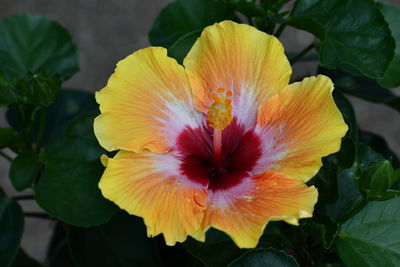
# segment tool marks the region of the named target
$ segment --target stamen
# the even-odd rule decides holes
[[[222,145],[222,131],[231,123],[232,119],[232,108],[231,104],[233,100],[229,99],[233,96],[231,91],[227,91],[223,88],[219,88],[216,93],[212,94],[212,98],[214,102],[210,107],[208,111],[208,119],[210,126],[214,128],[213,139],[214,164],[219,168],[223,168]]]
[[[208,119],[210,126],[216,129],[222,130],[226,128],[230,124],[232,120],[232,105],[231,107],[232,100],[228,98],[232,97],[232,91],[227,91],[224,95],[225,89],[223,88],[219,88],[216,93],[212,94],[212,98],[214,102],[210,107],[208,111]]]

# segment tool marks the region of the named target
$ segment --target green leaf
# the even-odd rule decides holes
[[[128,215],[124,212],[119,212],[107,223],[99,227],[85,228],[71,227],[69,233],[69,239],[72,255],[77,267],[106,267],[113,266],[117,267],[140,266],[159,266],[161,265],[157,258],[156,250],[154,246],[153,239],[147,238],[146,233],[146,229],[141,219],[137,217]]]
[[[18,140],[18,136],[15,132],[15,131],[9,128],[0,128],[0,149],[7,147],[14,144]]]
[[[201,260],[206,266],[213,267],[226,266],[246,251],[246,250],[238,248],[229,237],[224,233],[218,230],[212,228],[206,232],[206,241],[203,243],[190,238],[182,244],[187,250],[191,254]]]
[[[98,105],[95,100],[94,94],[85,91],[68,89],[63,89],[49,108],[48,113],[48,118],[46,126],[46,131],[45,140],[48,141],[56,138],[61,136],[65,131],[70,120],[80,115],[85,114],[89,112],[98,112]]]
[[[168,55],[174,58],[181,64],[183,63],[183,60],[186,56],[197,39],[200,35],[201,34],[201,30],[195,30],[197,31],[190,32],[182,36],[171,45],[168,50]]]
[[[9,174],[10,179],[12,184],[17,191],[22,191],[30,187],[37,176],[38,175],[38,171],[41,165],[39,161],[38,157],[35,153],[31,152],[25,152],[20,154],[12,161]]]
[[[289,256],[285,252],[269,248],[267,249],[260,249],[252,250],[246,253],[236,260],[229,265],[229,267],[264,267],[268,266],[275,267],[297,267],[299,266],[293,257]]]
[[[358,127],[355,113],[353,107],[351,103],[340,91],[336,90],[333,90],[333,95],[335,103],[339,109],[343,116],[346,123],[349,127],[349,130],[347,134],[353,141],[357,141],[358,139]]]
[[[400,198],[397,197],[389,200],[376,202],[369,202],[359,213],[342,225],[337,242],[337,249],[340,257],[348,267],[369,266],[373,267],[378,266],[400,266],[400,248],[399,244],[400,236],[400,217],[398,216],[400,211]]]
[[[343,169],[347,169],[352,167],[354,163],[355,159],[356,149],[355,145],[351,138],[345,137],[342,142],[340,151],[334,154],[327,156],[322,159],[323,165],[313,180],[313,184],[318,188],[319,195],[318,200],[316,207],[318,209],[328,204],[333,204],[337,200],[338,196],[338,173],[340,174]]]
[[[356,168],[352,167],[339,172],[337,178],[338,196],[336,202],[326,207],[326,212],[333,220],[337,222],[357,206],[362,200],[362,198],[355,181],[356,177]]]
[[[46,128],[45,133],[45,144],[52,140],[63,135],[70,120],[80,115],[90,112],[98,112],[98,105],[95,101],[94,94],[82,90],[62,89],[55,99],[53,103],[48,107]],[[8,123],[15,129],[19,131],[15,109],[8,109],[6,114]],[[37,129],[35,129],[34,136],[37,131]]]
[[[92,139],[96,140],[96,138],[94,134],[93,125],[95,117],[98,115],[98,112],[92,112],[84,114],[83,114],[76,117],[71,120],[70,121],[67,126],[66,130],[66,134],[72,136],[83,136]]]
[[[51,103],[59,92],[61,85],[61,80],[59,75],[57,74],[49,78],[42,68],[38,72],[34,73],[29,72],[27,75],[17,80],[16,80],[14,84],[9,84],[0,88],[0,105],[25,104],[29,104],[46,107],[51,104]]]
[[[73,136],[65,136],[56,140],[47,146],[43,154],[44,169],[39,182],[35,188],[36,198],[38,204],[52,216],[73,225],[85,227],[99,225],[107,222],[116,211],[117,207],[111,202],[105,199],[102,195],[98,187],[98,183],[102,174],[104,169],[100,163],[99,157],[104,151],[98,146],[97,141],[85,137]]]
[[[23,231],[24,227],[24,219],[21,207],[20,207],[16,201],[6,198],[0,188],[0,266],[6,267],[11,266],[17,253],[19,249]]]
[[[372,150],[372,149],[361,143],[357,145],[356,157],[352,167],[342,170],[338,168],[337,181],[337,187],[338,193],[336,201],[332,204],[325,207],[327,215],[329,215],[336,222],[342,219],[361,203],[362,197],[358,189],[357,185],[356,180],[360,172],[362,172],[373,162],[383,159],[381,155]]]
[[[336,70],[334,71],[320,68],[318,72],[328,76],[332,79],[335,85],[335,88],[343,92],[363,99],[369,101],[376,103],[384,104],[400,112],[400,96],[397,96],[389,90],[383,88],[374,80],[369,79],[361,77],[355,77],[348,74],[344,72]]]
[[[42,66],[51,77],[58,72],[63,80],[70,77],[79,70],[78,55],[77,47],[71,36],[66,29],[62,27],[59,23],[49,20],[44,17],[40,16],[25,14],[19,14],[8,17],[1,21],[0,26],[0,70],[9,82],[12,82],[16,76],[20,75],[25,76],[29,71],[35,72]]]
[[[370,132],[363,131],[359,131],[360,142],[361,142],[367,145],[380,154],[385,158],[391,160],[392,164],[395,168],[399,168],[400,166],[400,161],[398,157],[395,153],[388,145],[386,141],[383,137]]]
[[[365,191],[368,198],[375,198],[380,199],[385,191],[397,182],[397,177],[394,176],[394,172],[393,168],[391,164],[388,160],[381,160],[375,162],[368,166],[368,167],[362,174],[358,181],[359,186],[361,191]]]
[[[383,79],[378,80],[379,85],[386,88],[395,88],[400,86],[400,23],[399,19],[400,15],[400,7],[387,3],[380,2],[378,5],[385,19],[388,24],[396,44],[395,55],[384,76]]]
[[[149,39],[152,46],[161,46],[168,48],[177,40],[184,35],[197,30],[201,30],[205,27],[224,20],[237,20],[236,16],[233,9],[215,0],[204,0],[200,1],[196,0],[176,0],[162,9],[155,21],[149,33]]]
[[[243,14],[248,17],[260,17],[264,15],[265,11],[262,6],[257,4],[255,1],[249,0],[222,0],[223,2],[229,6],[230,6],[235,10]]]
[[[318,47],[318,51],[321,65],[329,69],[338,68],[355,70],[370,78],[382,78],[385,72],[393,58],[395,45],[388,26],[373,0],[297,0],[289,20],[289,24],[297,28],[308,31],[316,35],[320,40]]]

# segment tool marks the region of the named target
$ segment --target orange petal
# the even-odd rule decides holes
[[[166,49],[159,47],[150,47],[136,52],[119,62],[114,74],[110,78],[106,87],[96,94],[96,100],[100,105],[101,115],[96,118],[94,125],[95,133],[101,145],[109,151],[119,149],[137,152],[141,152],[145,149],[158,153],[163,153],[169,150],[174,145],[176,133],[181,132],[187,125],[196,127],[202,119],[200,114],[194,109],[189,85],[183,69],[174,59],[167,57]]]
[[[316,174],[322,165],[321,158],[325,156],[338,151],[340,147],[342,137],[346,134],[348,127],[345,123],[342,115],[335,104],[332,96],[333,84],[329,78],[325,76],[320,75],[316,77],[306,78],[302,81],[290,85],[286,90],[282,90],[279,94],[266,101],[259,109],[256,132],[260,133],[267,132],[272,133],[275,141],[273,145],[274,149],[279,148],[275,162],[269,166],[264,166],[264,169],[273,169],[280,172],[283,172],[289,176],[300,180],[306,182]]]
[[[113,159],[109,159],[107,165],[106,169],[100,181],[99,186],[104,196],[115,203],[130,214],[143,217],[149,237],[163,233],[165,240],[168,245],[173,245],[177,242],[183,242],[187,236],[199,229],[202,220],[207,198],[207,193],[205,188],[200,185],[191,183],[178,174],[179,163],[177,159],[168,154],[161,154],[145,153],[137,154],[129,152],[121,151]]]
[[[252,248],[256,246],[261,235],[266,225],[269,221],[284,220],[289,223],[297,225],[300,218],[312,217],[313,208],[317,200],[318,192],[314,187],[308,187],[298,180],[290,178],[281,173],[267,172],[261,175],[250,177],[239,186],[225,191],[221,191],[209,192],[209,200],[202,225],[204,231],[195,233],[191,236],[199,240],[204,240],[204,233],[211,226],[227,233],[240,248]]]
[[[243,24],[238,24],[231,21],[225,21],[205,28],[201,35],[188,54],[184,61],[185,70],[192,88],[195,105],[198,110],[205,112],[213,101],[212,94],[220,88],[232,92],[233,116],[246,125],[251,126],[256,123],[257,106],[265,101],[267,97],[288,85],[291,72],[291,67],[284,53],[283,47],[277,38],[260,31],[253,27]]]

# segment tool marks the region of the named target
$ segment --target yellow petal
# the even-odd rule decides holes
[[[104,196],[115,203],[130,214],[142,217],[146,225],[149,237],[163,233],[167,245],[173,245],[177,242],[183,242],[187,236],[196,232],[200,227],[207,199],[207,193],[205,188],[200,185],[191,183],[179,174],[179,162],[169,154],[163,154],[145,153],[137,154],[130,152],[120,151],[114,159],[109,159],[106,169],[100,181],[99,186]]]
[[[201,120],[200,115],[193,107],[189,85],[183,69],[174,59],[167,57],[166,49],[159,47],[150,47],[136,52],[119,62],[114,74],[110,78],[106,87],[96,94],[96,100],[100,105],[101,115],[95,119],[94,128],[95,133],[101,145],[109,151],[119,149],[137,152],[147,149],[153,152],[160,153],[168,151],[174,144],[176,135],[188,125],[195,127]]]
[[[240,248],[252,248],[256,246],[261,235],[268,221],[284,220],[289,223],[294,224],[298,224],[298,219],[312,216],[314,206],[317,201],[318,191],[313,187],[308,187],[298,180],[290,178],[281,173],[267,172],[263,174],[249,178],[247,182],[238,187],[222,191],[209,192],[209,200],[208,205],[202,225],[204,232],[211,226],[227,233]],[[203,235],[197,231],[193,236],[199,240],[205,239]]]
[[[233,116],[238,118],[239,122],[249,126],[255,124],[258,105],[263,103],[269,96],[288,85],[291,72],[291,67],[285,55],[282,44],[274,37],[245,24],[240,24],[230,21],[225,21],[205,28],[185,59],[184,64],[193,92],[193,96],[196,108],[205,113],[213,101],[212,96],[220,87],[232,93]]]
[[[342,137],[346,134],[348,127],[345,123],[342,115],[335,104],[332,96],[333,84],[329,78],[325,76],[320,75],[316,77],[305,78],[303,81],[292,84],[287,88],[272,98],[266,101],[259,109],[256,132],[270,132],[274,133],[274,147],[279,149],[280,158],[273,163],[273,167],[267,165],[266,168],[273,168],[279,172],[283,172],[289,176],[300,180],[306,182],[316,174],[322,165],[321,158],[325,156],[338,151],[340,147]]]

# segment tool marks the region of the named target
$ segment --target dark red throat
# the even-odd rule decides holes
[[[203,185],[207,185],[210,190],[222,190],[230,188],[240,183],[246,177],[248,177],[258,160],[262,156],[261,142],[260,138],[251,129],[246,131],[243,125],[237,123],[237,119],[233,119],[230,125],[222,131],[222,156],[221,160],[215,160],[213,150],[213,128],[206,126],[193,129],[188,127],[178,136],[177,142],[179,151],[182,156],[180,170],[183,175],[187,176],[189,180]]]

